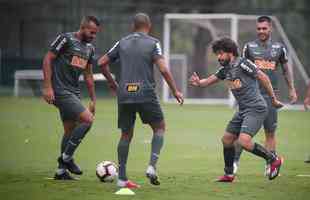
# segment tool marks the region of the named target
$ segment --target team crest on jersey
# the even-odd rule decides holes
[[[132,93],[137,92],[140,88],[140,83],[128,83],[127,85],[126,83],[126,88],[127,92]]]

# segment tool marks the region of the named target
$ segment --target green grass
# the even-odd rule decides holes
[[[285,162],[281,172],[281,177],[269,182],[263,175],[264,161],[244,152],[241,162],[238,181],[232,184],[214,183],[214,179],[223,173],[223,160],[220,139],[227,122],[234,112],[227,107],[198,105],[185,105],[181,107],[174,105],[163,105],[167,124],[165,143],[158,166],[162,184],[158,187],[151,186],[144,177],[144,173],[149,157],[151,129],[137,121],[134,140],[131,146],[128,167],[128,176],[143,186],[135,191],[136,195],[127,197],[114,195],[117,188],[114,184],[100,183],[95,176],[95,167],[98,162],[104,160],[117,161],[116,148],[120,131],[116,128],[117,114],[115,100],[99,100],[97,107],[96,122],[76,153],[76,159],[84,170],[84,174],[77,182],[59,182],[47,179],[53,176],[56,165],[56,159],[59,153],[59,143],[62,133],[62,128],[56,108],[46,105],[42,100],[33,98],[18,98],[0,97],[0,125],[1,129],[0,140],[0,199],[18,200],[33,199],[73,199],[77,200],[108,199],[165,199],[177,200],[206,199],[236,199],[240,200],[259,199],[282,199],[308,199],[310,195],[310,177],[297,177],[298,174],[310,174],[310,165],[302,162],[310,152],[310,113],[298,111],[282,111],[279,115],[280,120],[278,143],[278,152],[285,157]],[[259,142],[263,142],[263,134],[261,131],[254,139]]]

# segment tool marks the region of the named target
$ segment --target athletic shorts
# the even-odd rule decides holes
[[[277,127],[278,117],[278,112],[277,110],[272,104],[271,98],[268,96],[264,96],[264,98],[267,104],[268,108],[268,112],[267,116],[264,121],[263,124],[265,131],[269,133],[275,133]]]
[[[162,110],[159,103],[156,101],[151,101],[153,102],[135,103],[130,103],[118,104],[118,126],[122,131],[123,132],[127,132],[134,127],[135,122],[136,118],[136,113],[139,113],[141,120],[144,124],[158,123],[162,121],[164,118]]]
[[[240,133],[244,133],[248,134],[253,137],[254,137],[262,126],[263,123],[266,117],[267,111],[265,112],[257,112],[253,111],[247,112],[243,112],[237,111],[239,112],[236,112],[231,120],[228,124],[226,128],[226,131],[235,135],[239,136]]]
[[[55,105],[59,110],[62,121],[66,121],[70,120],[74,121],[78,120],[79,115],[87,109],[82,105],[80,98],[76,95],[72,94],[64,96],[59,96],[55,97]]]

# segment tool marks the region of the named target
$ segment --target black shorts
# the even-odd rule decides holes
[[[71,120],[69,121],[74,121],[78,120],[79,115],[87,109],[82,105],[80,98],[77,95],[71,94],[72,95],[60,96],[55,97],[55,105],[59,110],[62,121],[66,121]]]
[[[240,133],[244,133],[248,134],[252,137],[256,135],[256,134],[262,126],[263,122],[266,117],[267,111],[265,112],[258,112],[252,111],[254,112],[236,112],[232,119],[228,124],[226,130],[228,132],[237,135],[238,137]]]
[[[278,119],[278,112],[276,108],[272,105],[271,98],[268,96],[264,96],[264,98],[267,104],[268,108],[268,114],[263,123],[265,131],[269,133],[275,133],[277,127]]]
[[[148,124],[161,122],[164,118],[162,110],[159,103],[156,101],[151,101],[153,102],[135,103],[130,103],[118,104],[118,128],[120,128],[123,132],[127,132],[134,127],[135,122],[136,118],[136,113],[139,113],[139,115],[141,119],[144,124]]]

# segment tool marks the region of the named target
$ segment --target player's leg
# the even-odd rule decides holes
[[[270,98],[265,98],[266,103],[267,101],[268,109],[268,114],[265,120],[264,121],[265,139],[265,148],[266,148],[273,153],[276,154],[276,136],[275,134],[277,126],[278,116],[277,109],[272,106]],[[265,166],[265,170],[264,174],[265,176],[269,176],[270,168],[269,164],[267,162]]]
[[[218,182],[233,182],[234,178],[234,168],[233,166],[235,154],[235,148],[234,144],[238,137],[239,133],[241,127],[242,119],[239,112],[236,112],[231,121],[227,124],[226,131],[222,138],[223,149],[224,161],[225,166],[224,169],[225,174],[217,179]]]
[[[149,164],[147,168],[146,173],[147,178],[149,178],[151,184],[156,185],[160,185],[160,184],[156,170],[157,168],[157,164],[164,141],[165,127],[165,123],[163,113],[158,101],[154,101],[150,102],[141,104],[139,108],[139,112],[140,118],[141,118],[143,123],[149,124],[152,129],[153,133],[153,135],[151,143],[151,151],[150,155]]]
[[[73,157],[74,153],[87,133],[90,129],[94,118],[92,113],[87,109],[83,106],[79,98],[74,95],[70,95],[72,96],[67,97],[62,100],[62,104],[61,108],[63,115],[63,121],[76,121],[77,123],[71,133],[70,139],[65,147],[61,157],[58,160],[59,163],[63,163],[67,168],[71,172],[75,174],[81,175],[82,171],[79,166],[74,163]]]
[[[239,139],[238,137],[238,142],[246,151],[250,152],[255,155],[265,159],[265,161],[271,165],[271,169],[272,171],[269,177],[270,180],[273,179],[278,176],[279,171],[282,163],[282,160],[267,149],[265,148],[261,145],[252,141],[252,137],[256,135],[256,134],[259,130],[265,118],[265,114],[263,113],[250,113],[252,114],[247,114],[244,118],[240,132]]]
[[[72,132],[76,125],[76,122],[71,120],[66,120],[68,121],[63,121],[64,133],[61,141],[60,150],[60,155],[63,153],[65,148],[69,141],[71,136],[71,132]],[[74,179],[74,178],[70,176],[66,169],[66,166],[61,163],[58,163],[58,167],[56,171],[56,173],[54,177],[57,180],[70,180]]]
[[[272,102],[268,102],[268,114],[264,121],[265,137],[265,146],[268,150],[273,152],[276,153],[276,135],[275,135],[277,127],[278,118],[278,114],[277,109],[272,106],[271,103]],[[265,99],[267,100],[266,101],[271,101],[269,100]]]
[[[240,158],[243,151],[243,149],[241,145],[237,142],[234,143],[235,149],[234,164],[234,174],[237,174],[240,163]]]
[[[130,144],[133,137],[135,120],[136,120],[136,104],[119,104],[118,107],[118,128],[120,128],[122,133],[118,144],[117,150],[118,156],[119,170],[119,174],[117,184],[117,186],[122,187],[132,188],[136,188],[141,187],[128,179],[126,169],[127,171],[127,166],[126,168],[128,157]]]

